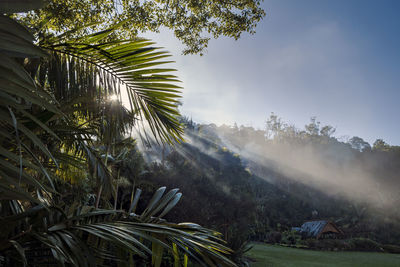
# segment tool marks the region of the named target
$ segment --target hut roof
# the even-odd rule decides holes
[[[341,234],[343,232],[333,223],[325,220],[321,220],[319,221],[312,221],[306,222],[301,226],[301,230],[299,231],[306,233],[310,237],[314,237],[319,238],[321,234],[325,233],[330,232]]]

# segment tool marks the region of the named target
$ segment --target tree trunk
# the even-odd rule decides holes
[[[119,168],[118,171],[116,185],[115,195],[114,204],[114,210],[118,209],[117,208],[118,192],[119,186],[120,170]]]
[[[101,183],[97,193],[96,199],[96,203],[95,208],[98,209],[101,196],[102,190],[103,185]]]
[[[100,200],[103,187],[103,183],[102,185],[101,183],[97,193],[96,205],[95,208],[98,209]],[[105,163],[104,163],[106,168],[108,168],[107,165],[108,160],[109,148],[107,148],[106,152]],[[97,167],[96,169],[96,175],[97,173]]]

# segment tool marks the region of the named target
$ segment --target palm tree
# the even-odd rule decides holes
[[[95,148],[95,142],[104,142],[107,151],[111,151],[116,136],[124,135],[128,127],[139,122],[146,122],[151,133],[161,142],[170,142],[181,139],[182,129],[177,119],[178,114],[177,105],[180,94],[177,77],[167,73],[174,70],[157,67],[168,62],[159,60],[170,55],[151,46],[151,42],[142,39],[119,41],[108,41],[107,37],[116,28],[74,39],[67,33],[60,36],[41,36],[37,45],[33,45],[35,37],[22,26],[7,16],[0,15],[0,219],[3,226],[0,235],[0,253],[7,259],[10,266],[19,260],[28,265],[25,250],[34,243],[43,250],[47,249],[58,263],[79,266],[90,266],[106,264],[112,261],[122,266],[145,261],[151,256],[153,265],[160,266],[164,249],[175,258],[175,266],[187,262],[187,256],[205,266],[234,265],[226,256],[232,251],[224,246],[217,233],[194,224],[171,224],[161,218],[179,201],[181,195],[176,188],[165,194],[165,188],[160,188],[154,195],[143,212],[139,214],[134,213],[141,193],[137,190],[129,211],[109,209],[97,209],[75,200],[68,202],[59,192],[59,185],[68,186],[61,178],[68,176],[68,170],[74,169],[83,177],[96,180],[100,186],[111,190],[111,173],[107,165],[108,153],[103,157]],[[116,109],[110,108],[108,98],[120,98],[125,87],[130,105],[129,111],[119,105]],[[1,13],[24,11],[17,3],[0,4]]]

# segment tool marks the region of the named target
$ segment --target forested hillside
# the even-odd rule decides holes
[[[334,221],[345,233],[346,238],[366,237],[384,244],[396,244],[400,238],[399,212],[396,207],[400,204],[399,190],[400,184],[398,177],[400,153],[400,148],[378,140],[371,146],[359,137],[349,138],[346,142],[338,140],[334,135],[334,128],[330,126],[321,126],[313,117],[305,129],[298,129],[283,122],[273,113],[268,120],[264,130],[257,130],[250,127],[203,125],[184,119],[186,142],[170,147],[161,148],[156,146],[144,148],[146,163],[139,180],[142,187],[154,188],[163,185],[180,188],[184,195],[176,210],[170,213],[171,218],[202,224],[222,232],[232,248],[238,248],[245,240],[269,241],[277,233],[283,233],[283,239],[293,226],[300,226],[305,220],[322,219]]]

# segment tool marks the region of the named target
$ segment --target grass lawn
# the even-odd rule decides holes
[[[377,253],[373,252],[330,252],[299,249],[256,243],[252,249],[246,254],[257,261],[251,264],[252,267],[298,267],[329,266],[364,267],[400,267],[400,254]]]

